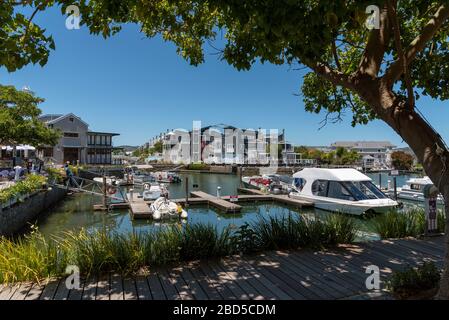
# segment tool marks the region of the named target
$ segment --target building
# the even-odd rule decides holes
[[[351,151],[355,151],[360,154],[363,167],[368,168],[389,168],[389,159],[391,151],[397,146],[388,141],[338,141],[331,144],[331,149],[335,150],[339,147],[345,148]]]
[[[89,131],[89,125],[80,118],[72,113],[64,115],[42,115],[39,119],[44,122],[50,127],[59,130],[62,136],[56,146],[42,148],[38,150],[38,154],[39,158],[56,163],[60,164],[68,162],[75,164],[112,164],[112,153],[113,147],[112,138],[119,134],[94,131]]]
[[[177,163],[184,163],[201,162],[211,164],[267,164],[274,160],[267,147],[273,143],[279,145],[276,157],[280,164],[295,164],[297,161],[297,156],[294,152],[293,145],[286,141],[284,129],[279,135],[279,130],[273,131],[269,131],[258,129],[240,129],[230,125],[220,124],[203,127],[197,126],[190,131],[179,129],[168,131],[157,136],[149,143],[151,144],[160,139],[163,141],[163,157],[164,161]]]

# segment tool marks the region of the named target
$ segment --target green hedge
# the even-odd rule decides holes
[[[16,183],[10,187],[0,190],[0,204],[6,203],[11,200],[29,194],[38,190],[42,189],[42,187],[46,182],[48,178],[38,175],[28,175],[25,179]]]

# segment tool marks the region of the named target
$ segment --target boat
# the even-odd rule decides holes
[[[397,198],[399,199],[411,201],[424,202],[425,200],[423,192],[425,185],[433,185],[433,183],[429,177],[425,176],[421,178],[412,178],[406,181],[405,185],[397,189]],[[437,204],[444,204],[444,198],[440,193],[437,197]],[[394,188],[389,187],[387,191],[390,196],[394,196]]]
[[[290,198],[309,201],[313,203],[316,208],[329,211],[360,215],[367,213],[383,213],[398,206],[398,203],[390,198],[373,184],[372,180],[367,176],[360,172],[354,169],[335,169],[313,168],[306,168],[293,175],[292,192],[288,193]]]
[[[129,185],[129,181],[128,183],[127,179],[121,179],[114,176],[107,176],[106,179],[106,183],[107,185],[118,186],[124,186]],[[102,184],[103,182],[103,177],[97,177],[93,178],[94,181]]]
[[[151,174],[154,179],[154,181],[164,183],[178,183],[182,182],[182,180],[177,173],[173,172],[155,172]]]
[[[150,206],[150,210],[152,214],[153,220],[158,220],[166,218],[177,218],[186,219],[188,216],[187,211],[185,210],[179,205],[165,197],[160,197],[154,201]]]
[[[242,182],[244,186],[250,189],[255,189],[271,193],[272,194],[288,194],[291,190],[292,177],[287,176],[283,176],[275,174],[270,174],[272,175],[252,176],[242,177]]]
[[[146,201],[152,201],[157,199],[163,196],[168,198],[169,193],[168,191],[163,184],[159,185],[160,184],[151,184],[145,183],[144,186],[144,190],[142,193],[143,199]]]

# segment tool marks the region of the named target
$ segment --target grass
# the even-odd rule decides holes
[[[424,209],[412,209],[404,212],[400,212],[396,210],[393,210],[381,215],[376,216],[373,220],[373,225],[375,230],[383,239],[392,238],[416,237],[424,233],[426,225]],[[438,226],[438,232],[444,232],[445,220],[445,215],[443,211],[439,209],[437,218]]]
[[[355,226],[350,218],[342,215],[334,215],[322,220],[289,216],[264,218],[250,225],[245,225],[235,231],[228,228],[221,231],[209,224],[189,224],[183,227],[171,226],[154,232],[121,234],[104,230],[89,232],[85,230],[65,232],[61,236],[47,239],[35,230],[30,234],[16,240],[0,238],[0,284],[28,280],[39,281],[45,278],[63,276],[67,265],[77,265],[83,275],[107,272],[118,272],[124,274],[131,274],[149,268],[187,261],[274,249],[295,249],[305,247],[323,247],[352,242],[355,236]]]

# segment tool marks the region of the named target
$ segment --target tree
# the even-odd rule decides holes
[[[400,170],[411,170],[413,165],[413,156],[409,154],[402,151],[396,151],[391,154],[392,164],[395,169]]]
[[[89,27],[92,33],[107,37],[119,31],[122,23],[138,23],[143,33],[150,37],[161,34],[164,39],[175,43],[179,54],[195,66],[204,61],[203,45],[219,34],[224,34],[224,48],[219,51],[221,58],[240,70],[248,70],[258,60],[265,63],[299,65],[307,69],[302,89],[306,110],[314,112],[326,111],[325,124],[331,114],[337,121],[347,109],[352,113],[353,125],[364,124],[375,118],[383,120],[410,146],[425,170],[445,198],[446,220],[446,246],[445,265],[438,297],[449,298],[449,153],[445,142],[421,114],[415,102],[422,95],[444,100],[449,99],[449,53],[448,34],[449,4],[447,0],[359,0],[319,0],[266,0],[158,0],[154,1],[134,0],[80,0],[72,2],[80,6],[83,23]],[[7,0],[2,5],[0,43],[0,52],[13,58],[2,57],[1,64],[12,70],[31,62],[45,62],[52,43],[42,30],[22,17],[14,16],[14,6],[30,2]],[[366,16],[365,11],[368,5],[377,5],[379,24],[369,29],[365,27]],[[62,1],[32,1],[42,11],[46,4],[61,3]],[[12,38],[12,43],[3,44],[2,40]],[[27,29],[32,29],[33,37],[27,36]],[[25,44],[17,44],[22,37]],[[62,4],[63,11],[68,4]]]
[[[29,92],[18,90],[12,86],[4,86],[0,85],[0,144],[12,145],[15,146],[19,144],[28,144],[36,147],[40,147],[46,145],[56,145],[61,133],[48,127],[37,117],[42,113],[38,106],[44,100]]]

